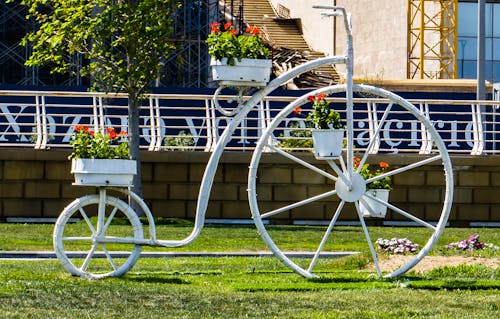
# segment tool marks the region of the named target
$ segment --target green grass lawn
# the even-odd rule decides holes
[[[335,235],[334,246],[340,250],[361,251],[360,255],[326,261],[330,270],[319,279],[308,280],[292,273],[273,257],[174,258],[140,258],[134,268],[123,277],[100,280],[86,280],[70,276],[56,260],[0,260],[0,318],[455,318],[497,318],[500,311],[500,270],[479,265],[471,266],[443,267],[424,273],[409,272],[405,276],[394,279],[382,279],[364,269],[365,264],[359,261],[368,251],[359,227],[340,227]],[[191,251],[244,251],[267,250],[254,227],[227,227],[207,226],[193,244],[180,249]],[[53,225],[0,224],[0,250],[52,250],[51,238]],[[319,227],[276,226],[272,235],[290,248],[310,248],[306,242],[322,233]],[[442,247],[447,243],[466,238],[473,233],[479,233],[483,242],[500,244],[500,232],[496,229],[456,229],[446,229],[436,248],[430,253],[438,255],[446,254]],[[407,237],[409,232],[416,241],[424,234],[417,228],[375,228],[372,237]],[[184,236],[190,232],[191,227],[158,225],[158,238]],[[500,257],[500,251],[488,252],[487,257]],[[485,255],[484,252],[474,252],[475,256]],[[168,250],[150,247],[146,250]]]

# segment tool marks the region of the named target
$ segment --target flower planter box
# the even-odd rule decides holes
[[[344,134],[344,129],[313,129],[312,134],[314,149],[314,155],[316,159],[325,160],[338,158],[342,153],[343,142]]]
[[[272,60],[268,59],[245,59],[237,60],[234,66],[227,65],[227,58],[223,58],[222,60],[211,59],[212,74],[213,80],[218,81],[219,85],[232,86],[240,86],[261,87],[266,86],[270,79],[272,64]]]
[[[112,159],[73,159],[72,164],[71,171],[74,175],[75,179],[74,185],[93,186],[118,186],[127,187],[131,185],[134,175],[137,174],[136,160]]]
[[[385,218],[387,210],[387,206],[384,205],[368,197],[364,196],[359,202],[361,211],[364,217],[377,218]],[[390,190],[386,189],[369,189],[365,192],[385,202],[388,202],[389,194]]]

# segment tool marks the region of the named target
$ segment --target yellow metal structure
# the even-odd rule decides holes
[[[457,28],[458,0],[408,0],[408,51],[407,78],[412,79],[457,79]]]

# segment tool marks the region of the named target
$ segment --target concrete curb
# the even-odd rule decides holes
[[[273,257],[273,253],[269,252],[141,252],[141,258],[164,258],[187,257],[213,257],[217,258],[226,257]],[[51,251],[0,251],[0,260],[19,259],[19,260],[48,259],[57,259],[55,252]],[[321,257],[326,258],[338,258],[357,254],[360,252],[325,252],[320,254]],[[295,258],[312,258],[315,252],[287,252],[286,255]],[[71,258],[85,258],[89,252],[78,251],[73,252],[69,252],[68,255]],[[111,255],[116,258],[123,258],[128,257],[129,252],[112,252]],[[95,258],[104,258],[105,256],[103,252],[95,252]]]

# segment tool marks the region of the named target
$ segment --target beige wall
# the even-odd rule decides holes
[[[355,77],[362,78],[406,79],[407,47],[407,0],[401,0],[336,0],[337,5],[345,7],[352,15],[354,43],[355,69]],[[305,1],[301,0],[270,0],[275,7],[279,2],[290,9],[292,17],[301,18],[304,32],[304,37],[313,49],[331,54],[333,45],[332,22],[321,18],[318,11],[311,8],[312,4],[321,4],[332,5],[334,0]],[[345,51],[345,40],[341,19],[337,19],[336,53],[342,55]],[[341,73],[346,69],[340,68]]]

